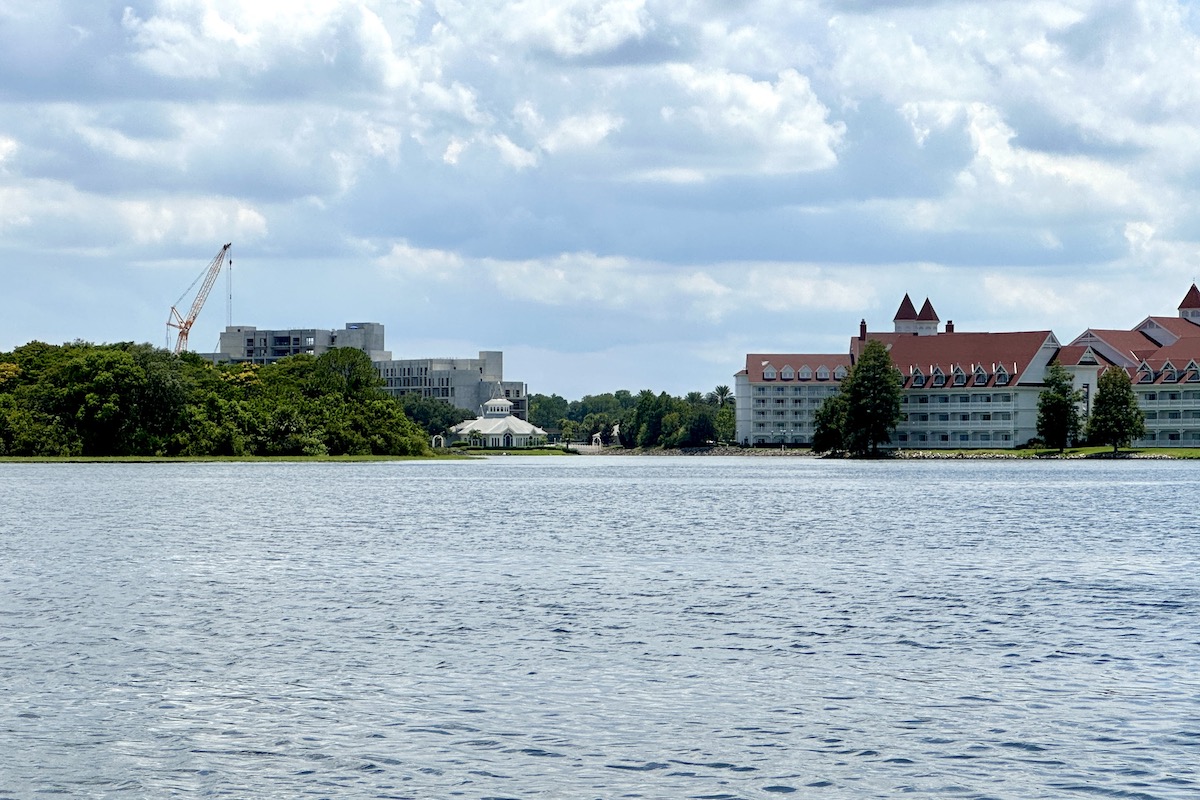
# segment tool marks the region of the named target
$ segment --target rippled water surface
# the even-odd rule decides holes
[[[25,798],[44,793],[83,797],[646,798],[888,797],[1025,798],[1195,798],[1200,796],[1200,535],[1197,531],[1200,466],[1184,462],[831,462],[800,458],[507,458],[457,463],[0,465],[0,797]]]

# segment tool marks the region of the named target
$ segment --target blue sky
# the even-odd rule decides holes
[[[267,327],[338,327],[349,321],[383,321],[395,357],[471,355],[482,348],[505,351],[506,377],[570,398],[622,388],[686,392],[731,383],[747,352],[844,352],[860,318],[885,330],[905,291],[963,330],[1052,329],[1066,341],[1088,327],[1130,327],[1149,314],[1172,314],[1200,268],[1200,16],[1192,4],[1165,0],[808,1],[804,0],[413,0],[409,2],[154,0],[69,2],[0,0],[0,351],[33,340],[164,341],[169,308],[225,242],[233,242],[233,323]],[[212,350],[226,321],[223,278],[190,336],[193,349]]]

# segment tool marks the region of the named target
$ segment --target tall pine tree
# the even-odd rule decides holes
[[[1100,376],[1092,414],[1087,426],[1088,440],[1094,444],[1111,445],[1115,454],[1121,446],[1128,446],[1134,440],[1145,434],[1144,415],[1138,405],[1129,375],[1123,368],[1110,367]]]

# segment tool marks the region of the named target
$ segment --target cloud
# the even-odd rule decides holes
[[[829,111],[814,94],[807,78],[791,68],[780,72],[775,81],[755,80],[746,75],[717,70],[699,70],[689,65],[677,65],[670,69],[672,76],[694,102],[682,109],[666,108],[664,118],[691,121],[710,138],[744,146],[756,170],[769,173],[803,171],[829,168],[837,163],[836,149],[845,131],[845,124],[828,122]]]
[[[739,350],[843,350],[860,317],[888,319],[905,290],[928,295],[962,326],[1075,326],[1137,303],[1135,318],[1173,309],[1200,261],[1200,48],[1194,9],[1177,0],[749,2],[634,0],[306,0],[249,4],[235,0],[155,0],[116,4],[50,0],[34,5],[0,4],[0,245],[13,269],[0,336],[9,345],[31,332],[123,340],[156,337],[176,286],[157,286],[153,270],[126,281],[128,264],[164,263],[235,240],[247,323],[324,324],[314,317],[379,318],[400,336],[441,325],[452,306],[462,342],[555,351],[554,363],[569,365],[571,352],[662,357],[679,387],[729,381],[733,368],[694,382],[722,354],[736,367]],[[128,315],[96,314],[86,300],[119,281],[130,298]],[[46,317],[44,296],[82,299]]]

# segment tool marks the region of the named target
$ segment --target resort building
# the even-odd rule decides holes
[[[915,313],[907,294],[894,320],[893,333],[868,332],[861,322],[859,336],[851,341],[850,352],[856,359],[869,339],[883,342],[902,377],[902,419],[892,437],[892,445],[902,448],[1005,448],[1023,444],[1036,436],[1037,402],[1044,385],[1045,371],[1061,347],[1051,330],[997,333],[956,332],[952,320],[939,332],[939,319],[928,298],[920,313]]]
[[[1064,348],[1059,357],[1061,362],[1076,374],[1076,385],[1083,385],[1090,406],[1090,389],[1095,386],[1100,372],[1109,367],[1123,368],[1130,374],[1134,391],[1145,417],[1146,435],[1134,445],[1200,447],[1200,290],[1193,284],[1178,307],[1176,317],[1149,316],[1130,330],[1088,329]]]
[[[735,409],[737,441],[745,445],[811,445],[816,410],[826,398],[836,394],[852,363],[849,355],[752,354],[746,357],[746,368],[735,376]]]
[[[217,362],[269,364],[294,355],[319,356],[332,348],[351,347],[367,353],[384,382],[384,390],[397,397],[410,393],[441,400],[471,413],[482,414],[485,404],[497,394],[512,402],[511,414],[522,421],[528,414],[527,385],[522,382],[503,379],[503,353],[499,351],[480,351],[477,358],[437,358],[393,359],[391,352],[385,349],[384,326],[379,322],[348,323],[343,329],[260,329],[253,326],[228,326],[220,336],[219,352],[205,356]]]
[[[487,448],[515,448],[532,446],[546,443],[547,432],[512,414],[513,403],[505,398],[497,397],[485,402],[483,412],[479,418],[461,423],[450,430],[450,442],[461,441],[476,441]]]

